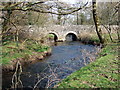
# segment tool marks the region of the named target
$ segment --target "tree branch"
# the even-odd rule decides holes
[[[59,15],[66,15],[71,14],[80,10],[84,8],[85,8],[85,6],[89,3],[87,2],[84,6],[74,10],[67,12],[62,12],[60,13],[48,11],[43,10],[35,9],[32,7],[31,7],[24,9],[23,7],[11,8],[3,8],[2,11],[6,11],[10,9],[10,10],[14,11],[14,10],[27,11],[31,11],[43,13],[49,13]]]

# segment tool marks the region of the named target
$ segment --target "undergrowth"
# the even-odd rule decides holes
[[[92,43],[95,44],[99,44],[100,42],[100,41],[97,35],[95,34],[82,34],[81,36],[80,34],[81,40],[83,43],[86,42],[92,44]],[[115,41],[119,38],[118,37],[115,33],[111,33],[112,41],[111,40],[109,36],[109,34],[102,34],[103,40],[104,38],[104,43],[107,44],[113,42],[117,42]]]

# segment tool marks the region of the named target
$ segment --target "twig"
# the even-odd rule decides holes
[[[22,88],[23,86],[21,79],[20,81],[20,76],[22,72],[22,68],[20,63],[18,59],[18,61],[16,65],[16,69],[14,74],[13,75],[12,80],[12,84],[11,88],[14,88],[16,90],[20,82]]]
[[[44,79],[48,77],[49,76],[46,76],[42,78],[43,79],[38,80],[36,84],[34,85],[33,90],[35,90],[35,89],[40,82]]]

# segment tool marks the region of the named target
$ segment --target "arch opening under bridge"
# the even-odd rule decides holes
[[[58,35],[56,33],[52,32],[48,34],[48,35],[49,40],[54,40],[56,42],[58,39]]]
[[[77,33],[72,31],[68,32],[65,36],[65,40],[68,41],[77,41],[78,40]]]

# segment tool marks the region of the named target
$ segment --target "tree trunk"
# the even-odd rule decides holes
[[[2,15],[3,13],[2,20],[3,18],[2,27],[2,40],[5,40],[9,37],[6,36],[8,31],[10,30],[9,26],[10,28],[10,19],[12,12],[11,10],[3,11],[2,9]],[[11,2],[10,2],[6,3],[6,4],[5,8],[9,8],[9,7],[11,4]],[[3,3],[3,5],[4,5],[4,4]]]
[[[113,42],[113,40],[111,34],[111,28],[109,23],[108,29],[108,33],[111,41]]]
[[[2,45],[2,41],[1,43],[2,39],[2,35],[3,25],[2,26],[3,21],[4,21],[2,17],[3,17],[3,14],[1,10],[0,13],[0,45]],[[1,49],[1,48],[0,47],[0,49]]]
[[[61,25],[61,15],[58,15],[57,20],[57,25]],[[62,8],[58,7],[58,13],[61,13],[61,9]]]
[[[76,12],[77,16],[77,25],[79,25],[79,17],[78,12]]]
[[[120,22],[118,22],[119,27],[118,27],[117,31],[118,37],[118,42],[120,42],[120,30],[119,32],[120,28]],[[120,20],[120,4],[118,7],[118,20]]]
[[[97,34],[101,44],[105,43],[104,42],[103,38],[102,37],[101,29],[99,27],[98,19],[97,15],[96,6],[96,0],[92,0],[93,13],[93,17],[95,25],[96,31]]]

